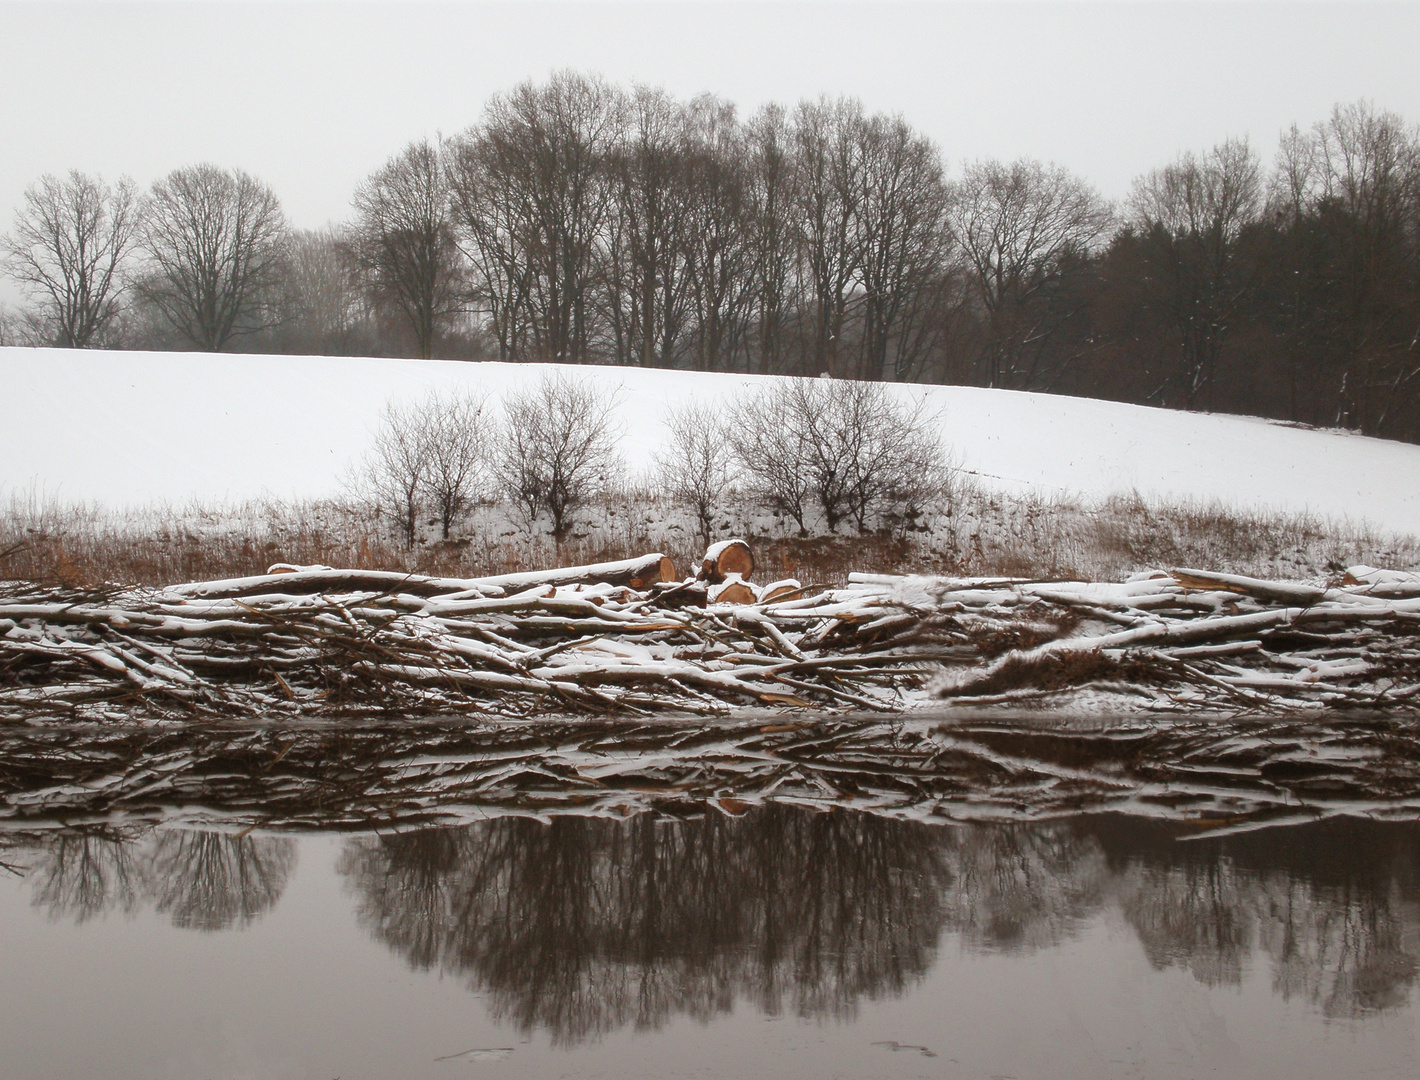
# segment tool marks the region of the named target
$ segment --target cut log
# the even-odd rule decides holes
[[[743,539],[731,539],[713,544],[707,550],[697,577],[712,584],[720,584],[733,574],[745,581],[749,581],[755,567],[755,561],[749,545]]]
[[[731,574],[727,579],[718,584],[710,586],[708,590],[708,599],[710,603],[750,605],[757,603],[758,596],[753,586],[742,580],[738,574]]]
[[[804,591],[800,582],[795,579],[783,579],[778,581],[770,583],[761,589],[759,602],[762,606],[778,602],[798,599]]]
[[[165,592],[185,597],[206,599],[237,598],[278,592],[292,595],[335,592],[395,592],[427,597],[477,588],[481,583],[476,580],[434,578],[416,574],[369,570],[300,568],[247,577],[224,579],[171,586]]]
[[[1190,569],[1171,570],[1171,575],[1183,588],[1209,591],[1221,590],[1249,596],[1271,602],[1306,607],[1321,601],[1326,595],[1325,589],[1300,583],[1269,581],[1249,577]]]

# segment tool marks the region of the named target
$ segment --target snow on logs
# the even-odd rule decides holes
[[[730,539],[710,545],[705,554],[696,577],[713,585],[723,583],[733,575],[747,582],[755,570],[755,561],[748,543],[741,539]]]
[[[827,591],[807,598],[797,582],[776,583],[766,591],[746,583],[744,553],[725,558],[726,577],[713,585],[693,579],[677,582],[669,559],[657,553],[621,562],[466,580],[417,575],[276,564],[267,575],[186,584],[159,590],[71,590],[14,585],[0,589],[0,720],[63,716],[96,718],[136,711],[159,715],[238,716],[456,711],[511,717],[556,711],[717,712],[742,704],[832,705],[891,711],[926,681],[930,669],[902,651],[880,652],[877,631],[856,632],[878,612],[875,598]],[[811,629],[820,638],[815,658],[795,642]]]
[[[15,583],[0,586],[0,720],[133,715],[254,717],[456,712],[502,717],[564,712],[720,712],[743,704],[890,710],[933,697],[971,704],[1042,702],[1073,706],[1274,710],[1351,707],[1420,710],[1420,576],[1357,566],[1329,586],[1267,581],[1194,569],[1138,575],[1122,583],[853,575],[844,589],[804,589],[796,580],[752,585],[753,557],[742,540],[712,547],[695,578],[677,581],[669,560],[657,553],[626,561],[468,580],[322,567],[276,566],[266,575],[149,589],[54,589]]]

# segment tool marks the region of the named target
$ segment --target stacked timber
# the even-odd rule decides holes
[[[955,667],[938,678],[933,687],[940,698],[982,704],[1033,701],[1086,688],[1143,699],[1152,706],[1276,710],[1323,707],[1420,708],[1420,575],[1356,566],[1332,586],[1265,580],[1193,569],[1141,573],[1122,583],[1005,581],[943,582],[925,585],[937,607],[978,638],[1010,643],[1006,649],[983,649],[976,662]],[[864,576],[856,579],[865,585],[889,580]]]
[[[933,698],[973,704],[1135,705],[1147,709],[1223,708],[1264,711],[1361,707],[1420,711],[1420,576],[1358,566],[1331,585],[1272,582],[1198,570],[1154,571],[1117,583],[853,575],[843,589],[805,588],[795,581],[752,584],[753,555],[741,540],[712,547],[694,578],[678,581],[669,560],[657,553],[626,561],[469,580],[316,567],[276,566],[266,575],[149,589],[49,589],[18,583],[0,586],[0,721],[54,717],[331,715],[453,713],[514,717],[560,712],[715,713],[746,705],[893,710]]]

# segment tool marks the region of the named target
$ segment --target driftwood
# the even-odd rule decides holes
[[[722,582],[668,582],[668,559],[654,554],[626,562],[473,580],[312,568],[153,590],[48,590],[16,583],[0,589],[0,720],[153,716],[258,717],[458,712],[510,718],[560,712],[715,713],[748,705],[893,710],[934,695],[958,704],[1054,704],[1067,707],[1269,711],[1356,708],[1420,711],[1420,577],[1356,566],[1336,585],[1272,582],[1195,570],[1139,575],[1123,584],[854,575],[846,588],[813,591],[785,581],[760,589],[730,570]],[[727,546],[705,560],[718,566]]]

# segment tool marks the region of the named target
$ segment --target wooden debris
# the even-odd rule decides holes
[[[507,717],[553,712],[720,712],[742,705],[845,706],[894,711],[931,676],[930,661],[910,655],[877,656],[877,636],[852,629],[896,608],[881,592],[831,591],[761,607],[757,591],[734,576],[711,591],[702,582],[663,583],[667,560],[654,554],[621,562],[469,581],[325,568],[294,568],[272,575],[182,585],[162,590],[54,590],[15,584],[0,592],[0,721],[51,717],[110,719],[130,712],[173,717],[467,713]],[[816,657],[842,661],[826,665],[806,663]]]
[[[1365,580],[1352,576],[1331,587],[1267,581],[1191,569],[1140,575],[1125,583],[940,581],[929,588],[938,607],[959,607],[958,621],[976,619],[1005,639],[1032,620],[1053,620],[1069,629],[1005,649],[979,663],[948,671],[934,686],[938,696],[958,701],[990,702],[1039,700],[1091,688],[1120,697],[1131,695],[1153,708],[1225,708],[1271,711],[1368,707],[1420,712],[1420,579],[1413,597],[1398,590],[1378,595],[1373,570]]]
[[[668,560],[658,553],[623,562],[470,580],[308,567],[267,575],[146,590],[41,588],[18,583],[0,586],[0,720],[113,719],[126,715],[228,717],[444,713],[513,717],[561,712],[716,713],[746,705],[894,710],[932,693],[951,702],[1188,711],[1221,708],[1262,712],[1370,708],[1420,712],[1420,581],[1360,566],[1335,585],[1271,582],[1195,570],[1143,574],[1119,583],[854,575],[845,589],[806,590],[789,581],[761,590],[730,570],[721,583],[665,581]],[[731,545],[707,553],[706,564],[720,568]]]

